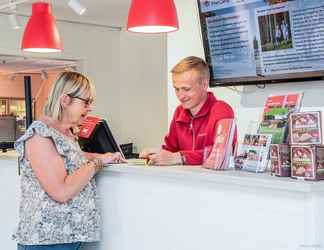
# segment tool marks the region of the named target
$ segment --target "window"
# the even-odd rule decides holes
[[[0,115],[13,116],[17,117],[16,118],[16,138],[18,138],[25,132],[26,128],[26,115],[25,104],[25,100],[21,98],[0,98]],[[34,104],[32,108],[34,114]]]

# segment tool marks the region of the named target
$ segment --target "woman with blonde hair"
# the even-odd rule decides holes
[[[33,122],[22,137],[16,141],[15,146],[18,153],[21,170],[21,193],[18,229],[14,236],[18,243],[18,250],[43,250],[47,249],[58,250],[71,250],[79,249],[81,242],[89,242],[98,241],[100,237],[100,216],[97,191],[94,176],[102,169],[105,162],[119,162],[124,161],[119,153],[93,154],[82,152],[72,131],[76,127],[80,125],[90,111],[95,95],[94,87],[87,77],[77,72],[63,72],[58,77],[52,89],[44,110],[44,116],[40,119]]]

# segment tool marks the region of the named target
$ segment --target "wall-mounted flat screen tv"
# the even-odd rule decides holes
[[[223,86],[282,82],[320,79],[324,78],[324,0],[197,0],[200,18],[200,22],[206,60],[210,67],[211,75],[211,81],[210,86]]]

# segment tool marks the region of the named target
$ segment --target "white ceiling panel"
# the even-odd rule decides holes
[[[74,70],[77,65],[77,61],[72,60],[54,59],[38,58],[18,56],[6,55],[0,55],[0,75],[6,75],[24,73],[40,73],[42,70],[49,71],[61,69],[63,70],[68,68]]]

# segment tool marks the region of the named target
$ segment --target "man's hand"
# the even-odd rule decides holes
[[[183,164],[181,155],[179,152],[173,153],[166,150],[160,150],[159,152],[154,154],[150,154],[148,157],[149,161],[148,162],[149,165],[159,165],[163,166],[172,165],[181,165]]]
[[[147,148],[147,149],[142,150],[139,155],[139,158],[144,159],[145,159],[149,160],[149,156],[152,155],[159,153],[160,149],[151,148]]]

